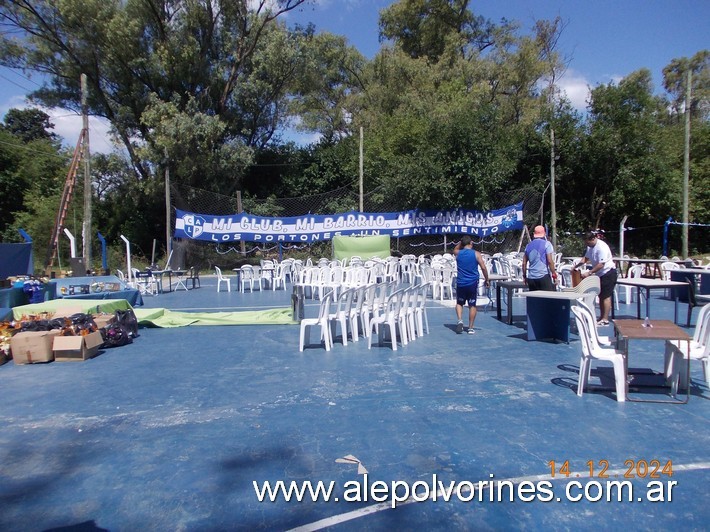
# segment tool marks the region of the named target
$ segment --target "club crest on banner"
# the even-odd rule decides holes
[[[182,218],[184,226],[184,231],[189,237],[194,239],[199,237],[204,231],[205,219],[201,216],[196,215],[192,214],[184,214]]]
[[[514,208],[508,210],[502,220],[502,224],[504,228],[508,229],[514,226],[518,220],[517,212]]]

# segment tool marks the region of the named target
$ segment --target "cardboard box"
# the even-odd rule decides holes
[[[84,336],[56,336],[53,343],[54,361],[83,361],[94,357],[98,352],[100,347],[103,343],[103,339],[101,333],[97,331]]]
[[[116,321],[115,314],[97,314],[93,316],[94,321],[99,329],[104,328],[108,325]]]
[[[43,362],[48,362],[54,360],[53,345],[54,338],[61,333],[60,329],[51,331],[21,332],[16,334],[12,337],[10,350],[15,364],[27,364]]]

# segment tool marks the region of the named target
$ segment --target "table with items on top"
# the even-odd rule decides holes
[[[617,348],[625,353],[628,365],[629,355],[629,340],[653,340],[660,341],[672,340],[687,341],[686,362],[689,376],[690,366],[690,342],[691,338],[687,332],[669,320],[644,320],[620,319],[613,322],[617,340]],[[665,372],[661,374],[651,371],[634,371],[628,370],[627,381],[628,387],[637,388],[660,388],[669,386],[665,381]],[[669,400],[647,399],[634,398],[628,395],[627,390],[627,397],[629,401],[680,404],[686,404],[689,400],[690,391],[688,387],[685,400],[681,401],[676,398]],[[640,381],[640,376],[663,377],[664,381],[662,385],[650,384],[642,384],[633,380]]]

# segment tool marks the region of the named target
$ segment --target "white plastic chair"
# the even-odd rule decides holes
[[[329,314],[328,320],[333,325],[332,338],[334,338],[337,331],[337,324],[340,324],[342,336],[342,345],[347,346],[348,327],[347,325],[350,318],[351,309],[355,290],[351,288],[343,291],[337,299],[335,311]]]
[[[644,271],[644,265],[634,265],[629,268],[627,272],[627,278],[642,278]],[[624,290],[625,294],[625,298],[624,300],[626,304],[631,304],[634,300],[634,295],[636,291],[635,287],[629,286],[621,286]],[[643,290],[641,293],[641,297],[645,297]]]
[[[370,333],[370,320],[375,312],[375,307],[377,300],[377,293],[378,287],[383,286],[373,283],[363,288],[364,292],[363,294],[364,300],[360,312],[360,321],[364,337],[369,337]]]
[[[450,300],[454,300],[453,290],[454,274],[454,269],[450,267],[444,267],[441,271],[441,281],[439,286],[439,290],[440,300],[443,301],[445,296],[444,295],[447,291]]]
[[[280,286],[285,289],[286,277],[286,271],[289,266],[282,263],[276,265],[273,275],[271,283],[272,283],[272,291],[277,289],[276,288]]]
[[[231,281],[229,277],[223,276],[221,269],[219,267],[215,266],[215,270],[217,275],[218,282],[217,283],[217,292],[220,292],[220,287],[222,282],[226,283],[228,292],[231,292]]]
[[[415,311],[416,329],[418,336],[422,336],[425,334],[429,334],[429,329],[428,318],[426,310],[427,294],[428,294],[429,286],[427,282],[418,286]]]
[[[299,351],[303,352],[305,344],[309,343],[310,327],[320,327],[320,340],[324,341],[326,351],[330,351],[333,343],[330,331],[329,317],[330,313],[330,307],[332,300],[332,294],[328,293],[321,299],[318,316],[315,318],[305,318],[301,320],[300,327]]]
[[[577,395],[582,396],[589,380],[592,360],[601,360],[611,362],[614,370],[616,396],[617,402],[625,402],[627,397],[626,388],[627,362],[625,355],[621,352],[609,347],[603,347],[597,342],[595,334],[596,328],[595,317],[584,306],[572,306],[571,309],[575,317],[582,345],[582,356],[580,360],[580,365]]]
[[[379,310],[377,314],[370,321],[371,330],[368,339],[368,349],[371,349],[373,333],[377,333],[380,346],[382,345],[385,331],[385,326],[389,328],[392,345],[392,350],[397,351],[397,336],[396,331],[403,291],[394,291],[387,299],[383,308]]]
[[[701,364],[706,385],[710,388],[710,304],[706,304],[701,309],[690,346],[684,341],[676,340],[667,340],[665,346],[665,376],[671,383],[673,394],[677,393],[678,388],[686,390],[689,384],[689,376],[687,372],[687,365],[688,347],[690,360],[698,360]]]
[[[362,324],[363,336],[365,336],[364,329],[364,322],[362,318],[363,308],[366,302],[366,292],[368,288],[367,286],[360,286],[354,289],[354,294],[350,310],[349,317],[352,340],[355,342],[359,341],[359,333],[360,329],[358,325],[359,320]]]
[[[239,275],[240,291],[245,292],[248,283],[250,290],[253,292],[254,283],[258,281],[255,276],[254,270],[253,266],[249,265],[242,265],[239,270]]]

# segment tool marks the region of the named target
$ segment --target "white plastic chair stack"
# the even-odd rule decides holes
[[[613,367],[615,380],[616,398],[618,402],[625,402],[627,397],[626,388],[627,360],[623,353],[611,347],[602,347],[597,340],[595,318],[584,306],[572,306],[571,309],[574,313],[582,345],[582,356],[580,360],[580,365],[577,395],[582,396],[589,380],[592,360],[599,360],[611,362]]]
[[[596,298],[600,292],[600,281],[599,277],[595,275],[592,275],[582,280],[576,287],[564,289],[563,292],[575,292],[580,293],[588,307],[591,309],[595,308],[595,302]]]

